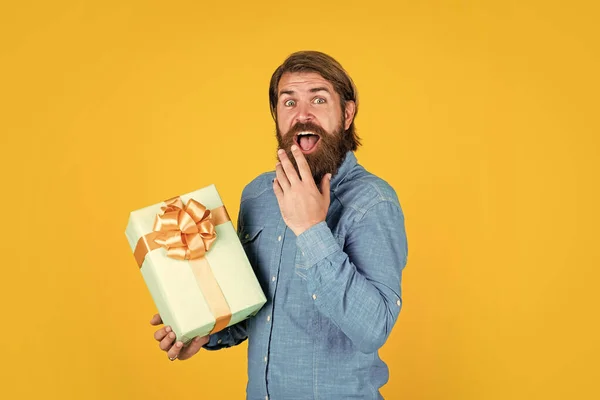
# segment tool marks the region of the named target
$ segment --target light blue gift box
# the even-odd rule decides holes
[[[165,248],[160,247],[147,253],[140,268],[143,278],[161,317],[165,325],[171,326],[178,339],[186,343],[195,337],[208,335],[214,328],[216,320],[190,266],[190,261],[174,259],[168,256]],[[228,221],[215,226],[217,237],[204,257],[210,266],[213,275],[230,309],[231,318],[227,326],[233,325],[255,315],[267,301],[246,255],[232,222]],[[125,233],[133,253],[141,238],[152,232],[156,216],[162,212],[161,208],[166,204],[162,202],[131,212]],[[211,210],[221,207],[223,203],[214,184],[189,193],[179,196],[185,205],[190,199],[194,199]]]

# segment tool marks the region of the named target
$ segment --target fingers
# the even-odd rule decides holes
[[[170,347],[167,351],[167,355],[172,361],[176,358],[179,358],[179,355],[183,346],[183,344],[181,341],[177,341],[175,344]]]
[[[159,343],[159,347],[161,350],[166,352],[168,357],[172,361],[178,358],[182,360],[190,357],[197,353],[209,340],[211,336],[198,337],[194,338],[189,344],[188,346],[184,346],[182,341],[176,340],[176,336],[171,327],[169,326],[165,326],[155,332],[154,337]],[[157,325],[163,322],[158,313],[151,318],[151,325]]]
[[[159,314],[155,314],[152,318],[150,322],[150,324],[155,326],[158,325],[162,324],[163,322]]]
[[[281,163],[277,163],[276,168],[276,180],[281,188],[281,189],[285,191],[289,189],[290,185],[290,182],[287,177],[284,171]]]
[[[274,178],[273,183],[273,189],[275,194],[280,208],[282,204],[281,203],[283,199],[284,194],[283,190],[280,185],[278,180]]]
[[[329,173],[322,178],[320,185],[321,193],[326,202],[328,206],[330,202],[330,190],[331,174]]]
[[[174,341],[175,341],[176,337],[175,333],[170,330],[168,327],[169,331],[160,339],[157,338],[161,336],[160,335],[156,335],[160,332],[159,330],[156,334],[155,332],[155,337],[159,342],[159,346],[161,350],[166,351],[172,346]],[[167,331],[166,327],[164,330]]]
[[[165,326],[155,332],[154,335],[155,340],[160,341],[164,339],[164,337],[172,331],[172,328],[169,326]]]
[[[298,183],[300,180],[292,163],[289,159],[286,153],[283,149],[279,149],[278,154],[279,158],[287,179],[291,185]],[[286,190],[286,186],[282,185],[282,189]],[[279,175],[278,178],[279,180]]]
[[[301,178],[303,182],[313,182],[314,184],[314,179],[313,179],[311,170],[306,159],[304,155],[296,145],[291,146],[292,153],[297,163]]]
[[[186,346],[182,347],[179,351],[178,357],[181,361],[189,358],[196,354],[205,344],[209,342],[210,337],[208,334],[207,336],[201,337],[197,336]],[[177,351],[177,349],[174,350]]]
[[[177,341],[167,352],[167,356],[173,361],[175,359],[186,360],[194,355],[209,341],[210,337],[208,334],[207,336],[201,337],[197,336],[187,345],[185,347],[181,341]]]

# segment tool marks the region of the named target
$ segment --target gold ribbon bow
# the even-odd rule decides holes
[[[140,269],[148,252],[163,247],[167,250],[167,256],[180,260],[193,260],[202,258],[216,239],[216,232],[215,227],[231,220],[224,205],[209,211],[205,206],[193,199],[189,200],[185,207],[179,196],[165,201],[165,206],[161,207],[161,213],[157,215],[154,223],[153,232],[143,236],[139,240],[134,251],[134,256]]]
[[[180,198],[179,197],[165,201],[166,205],[161,208],[163,215],[157,215],[153,230],[161,233],[154,239],[157,244],[167,249],[167,256],[180,260],[191,260],[203,257],[216,239],[216,233],[215,226],[211,220],[211,211],[195,200],[191,198],[185,206],[184,206]]]
[[[231,318],[231,311],[205,256],[218,236],[215,227],[231,220],[224,206],[211,210],[192,198],[185,206],[179,196],[165,201],[165,206],[161,207],[161,212],[156,217],[154,224],[153,231],[143,236],[139,239],[134,252],[134,256],[140,268],[142,267],[146,254],[161,247],[166,249],[167,256],[179,260],[187,260],[199,286],[216,321],[215,325],[210,333],[215,333],[227,327]]]

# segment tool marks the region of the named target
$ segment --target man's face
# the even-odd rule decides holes
[[[292,144],[296,144],[305,156],[310,167],[317,185],[326,173],[336,173],[343,160],[347,150],[342,140],[342,135],[352,122],[354,114],[354,102],[347,102],[343,114],[340,104],[340,98],[330,83],[317,73],[311,72],[285,73],[280,79],[278,89],[277,118],[277,135],[279,148],[283,148],[294,165],[298,169],[290,149]]]

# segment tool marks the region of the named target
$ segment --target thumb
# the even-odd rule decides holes
[[[331,174],[329,173],[322,178],[320,185],[321,192],[324,197],[329,203],[330,199],[330,188]]]
[[[194,355],[209,341],[210,337],[209,335],[202,337],[196,336],[188,345],[184,347],[180,353],[179,359],[182,360],[188,359]]]

